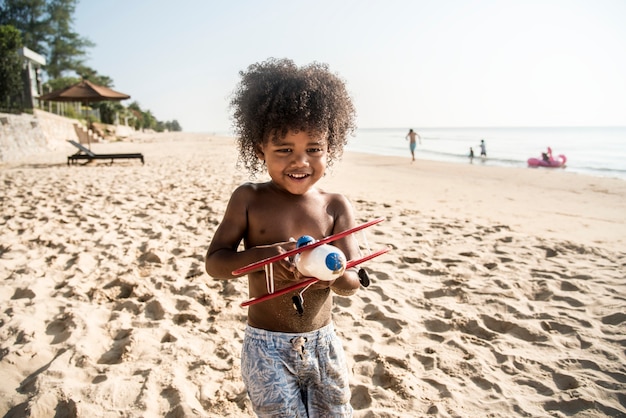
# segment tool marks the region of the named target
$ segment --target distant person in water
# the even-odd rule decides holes
[[[480,146],[480,154],[481,158],[486,158],[487,156],[486,145],[484,139],[481,139]]]
[[[472,162],[473,164],[474,152],[474,151],[472,147],[470,147],[469,151],[469,155],[468,156],[471,164]]]
[[[412,156],[412,161],[415,161],[415,154],[416,144],[417,146],[416,137],[419,142],[421,145],[421,137],[412,129],[411,128],[405,138],[409,140],[410,151]]]

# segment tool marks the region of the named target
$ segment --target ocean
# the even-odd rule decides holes
[[[417,145],[416,158],[464,164],[469,164],[469,149],[473,148],[475,157],[472,164],[478,164],[517,167],[527,167],[527,160],[531,157],[541,158],[541,154],[549,145],[556,159],[561,153],[567,157],[566,168],[536,168],[544,170],[565,170],[595,176],[619,178],[626,181],[626,127],[573,127],[473,128],[426,128],[412,127],[422,138],[421,144]],[[381,155],[410,157],[409,144],[405,138],[410,127],[405,128],[357,129],[355,137],[350,137],[346,150]],[[488,158],[481,161],[479,144],[481,139],[485,140]]]

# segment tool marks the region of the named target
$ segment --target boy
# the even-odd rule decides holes
[[[340,157],[348,136],[354,129],[355,110],[343,82],[320,63],[298,68],[292,61],[270,59],[241,71],[241,81],[231,102],[239,149],[239,162],[254,175],[266,168],[271,180],[263,183],[245,183],[233,192],[222,221],[211,241],[206,258],[206,272],[216,279],[235,279],[231,272],[250,263],[294,249],[293,239],[308,234],[317,240],[356,226],[352,207],[343,195],[325,192],[314,186],[325,173],[326,167]],[[242,351],[242,375],[255,412],[259,416],[304,417],[352,417],[348,376],[343,348],[335,333],[331,319],[332,292],[346,296],[354,294],[360,285],[356,269],[350,269],[332,282],[318,282],[304,293],[304,312],[300,315],[291,304],[296,291],[250,306]],[[303,279],[289,260],[273,264],[276,291]],[[256,297],[267,293],[263,269],[248,274],[249,296]],[[345,238],[332,243],[344,252],[348,260],[358,257],[358,248],[354,239]],[[243,240],[244,251],[237,250]]]
[[[415,161],[415,154],[416,144],[417,146],[416,138],[420,139],[419,140],[420,145],[421,143],[421,138],[417,132],[416,132],[412,129],[411,128],[409,132],[405,137],[405,139],[409,139],[410,146],[410,150],[412,157],[412,161]]]

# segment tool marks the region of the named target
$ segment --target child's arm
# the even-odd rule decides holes
[[[330,287],[335,293],[341,296],[350,296],[356,293],[359,288],[360,284],[358,275],[358,271],[356,268],[352,268],[345,271],[343,275],[332,283]]]
[[[336,208],[334,211],[335,215],[335,221],[333,233],[338,233],[347,230],[356,226],[353,209],[349,201],[343,195],[337,195],[337,199],[335,199],[332,206]],[[355,293],[359,289],[360,285],[357,269],[347,269],[342,276],[330,283],[331,289],[336,293],[343,296],[349,296]],[[353,234],[332,243],[344,252],[348,260],[358,258],[360,253],[356,239]]]
[[[246,265],[287,251],[284,247],[293,247],[295,243],[280,243],[272,245],[249,248],[244,251],[237,251],[247,229],[247,204],[250,200],[250,193],[254,192],[250,187],[245,185],[236,189],[231,197],[222,221],[218,227],[211,241],[205,260],[205,267],[208,274],[217,279],[233,279],[232,271]]]

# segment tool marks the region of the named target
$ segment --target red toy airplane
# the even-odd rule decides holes
[[[309,286],[319,281],[320,279],[312,277],[295,284],[274,292],[272,264],[279,261],[313,249],[337,240],[381,222],[386,218],[378,218],[342,232],[330,236],[278,255],[261,260],[243,267],[232,272],[233,275],[239,276],[256,270],[262,267],[265,269],[268,293],[264,295],[245,301],[240,305],[243,307],[259,303],[304,287],[305,289],[293,298],[295,308],[299,313],[303,313],[302,302],[303,304],[302,294]],[[360,258],[347,261],[345,268],[348,269],[390,251],[388,247],[369,254]],[[369,279],[365,270],[361,268],[358,273],[362,285],[365,287],[369,286]]]

